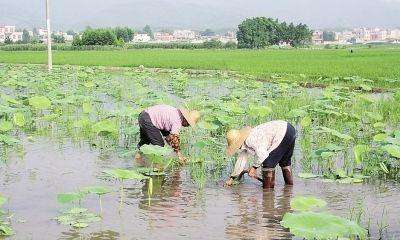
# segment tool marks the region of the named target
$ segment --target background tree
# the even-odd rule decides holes
[[[22,43],[26,44],[30,42],[31,41],[31,37],[29,33],[26,29],[23,30],[22,39]]]
[[[205,41],[203,44],[203,47],[206,48],[212,49],[213,48],[221,48],[223,47],[223,43],[222,42],[218,40],[213,39],[209,41]]]
[[[4,43],[7,44],[12,44],[13,43],[10,37],[11,36],[6,36],[5,39]]]
[[[288,24],[285,22],[280,23],[277,19],[275,20],[271,18],[259,17],[244,20],[238,27],[240,29],[237,33],[238,47],[243,48],[263,48],[270,45],[277,45],[281,43],[287,43],[293,46],[298,46],[306,44],[310,42],[312,35],[312,31],[304,24],[300,24],[296,26],[292,23]]]
[[[335,39],[335,33],[331,31],[324,31],[323,34],[323,41],[334,41]]]
[[[121,39],[126,43],[127,43],[133,40],[134,30],[127,27],[116,27],[118,28],[114,28],[113,30],[117,38],[117,39]]]
[[[237,33],[238,46],[241,48],[263,48],[269,45],[278,44],[280,39],[279,35],[280,27],[278,21],[271,18],[261,17],[255,17],[257,18],[246,19],[238,26],[239,30]]]
[[[151,39],[154,39],[154,35],[150,26],[148,25],[147,25],[143,28],[142,32],[145,33],[150,36]]]
[[[68,35],[75,36],[76,34],[77,33],[72,30],[69,30],[66,32]]]
[[[115,45],[117,42],[117,38],[115,34],[112,30],[108,29],[94,29],[88,28],[82,33],[81,42],[80,40],[81,45]]]
[[[78,35],[76,35],[73,37],[72,46],[80,46],[84,45],[82,43],[81,37]]]
[[[52,34],[52,41],[55,43],[65,43],[65,39],[64,36],[60,35],[58,35]]]

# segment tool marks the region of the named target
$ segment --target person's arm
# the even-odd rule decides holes
[[[175,152],[179,152],[180,150],[180,138],[178,134],[174,134],[172,133],[170,134],[165,138],[168,144],[172,147]]]
[[[173,149],[176,153],[181,163],[185,163],[186,160],[182,153],[181,154],[180,147],[180,139],[178,134],[175,134],[171,133],[165,138],[167,142]]]
[[[239,154],[237,160],[235,164],[234,170],[231,175],[231,177],[235,178],[239,176],[245,169],[247,164],[248,158],[248,154],[246,150],[239,152]]]
[[[225,183],[226,186],[231,186],[233,183],[234,179],[238,177],[245,169],[247,164],[248,158],[248,152],[246,151],[241,151],[239,154],[239,155],[235,164],[234,170],[231,175],[230,177]]]

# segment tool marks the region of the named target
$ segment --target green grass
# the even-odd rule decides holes
[[[385,79],[400,79],[400,48],[375,48],[371,49],[356,49],[354,54],[350,54],[347,49],[329,50],[322,49],[316,50],[301,49],[295,50],[181,50],[151,49],[119,51],[54,51],[54,64],[65,64],[91,66],[97,65],[106,66],[128,67],[143,65],[147,67],[204,69],[231,70],[241,73],[251,74],[261,78],[267,78],[273,74],[304,74],[310,77],[307,81],[316,82],[320,81],[314,77],[357,76],[374,80],[374,87],[393,87],[393,84],[386,83]],[[10,52],[0,51],[0,63],[46,63],[46,53],[25,51],[17,52]]]

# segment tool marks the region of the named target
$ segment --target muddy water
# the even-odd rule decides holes
[[[291,235],[279,223],[284,213],[289,210],[290,199],[295,195],[308,194],[319,196],[327,201],[329,210],[341,216],[348,216],[350,208],[359,204],[364,213],[363,220],[366,224],[369,219],[374,240],[378,237],[379,224],[389,224],[387,230],[384,234],[384,238],[398,239],[400,235],[399,216],[400,187],[390,183],[349,185],[297,179],[294,188],[283,186],[281,174],[277,173],[277,185],[274,191],[262,191],[259,183],[247,178],[243,184],[227,189],[216,183],[208,183],[202,190],[192,183],[185,169],[177,170],[164,177],[154,178],[154,192],[149,206],[146,184],[134,181],[125,183],[126,199],[119,214],[119,202],[118,183],[103,177],[101,173],[104,169],[116,167],[132,167],[132,162],[120,159],[116,155],[110,154],[106,155],[96,150],[91,150],[87,144],[76,146],[70,143],[60,145],[55,141],[45,137],[31,142],[24,142],[25,153],[24,158],[14,154],[6,164],[2,164],[0,170],[0,192],[11,199],[4,208],[13,212],[12,225],[16,233],[11,239],[190,239],[292,239]],[[77,231],[58,224],[53,219],[62,207],[56,200],[57,193],[73,191],[78,188],[91,185],[106,185],[115,191],[103,197],[104,217],[102,222],[92,224],[86,229]],[[88,197],[82,205],[95,212],[99,211],[97,197]],[[383,209],[386,212],[382,218]]]

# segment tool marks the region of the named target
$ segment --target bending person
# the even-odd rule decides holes
[[[138,144],[138,148],[146,144],[156,145],[164,147],[164,136],[166,141],[173,149],[176,153],[181,163],[184,163],[186,159],[182,154],[180,150],[180,141],[179,134],[181,127],[194,126],[200,118],[200,113],[197,111],[189,111],[184,109],[180,109],[167,105],[156,105],[151,107],[150,107],[141,112],[138,119],[140,128],[140,141]],[[140,153],[136,153],[135,160],[141,159]]]
[[[239,176],[241,172],[245,170],[249,155],[257,155],[253,165],[249,170],[249,176],[255,178],[257,170],[262,165],[263,187],[266,188],[274,188],[275,182],[275,167],[279,164],[282,169],[285,184],[289,185],[293,185],[293,179],[291,167],[291,158],[293,154],[296,136],[296,130],[289,122],[277,120],[265,123],[253,128],[247,127],[240,130],[231,130],[226,134],[228,144],[227,153],[230,157],[238,151],[239,153],[234,170],[230,178],[226,181],[226,185],[230,186],[235,178]]]

